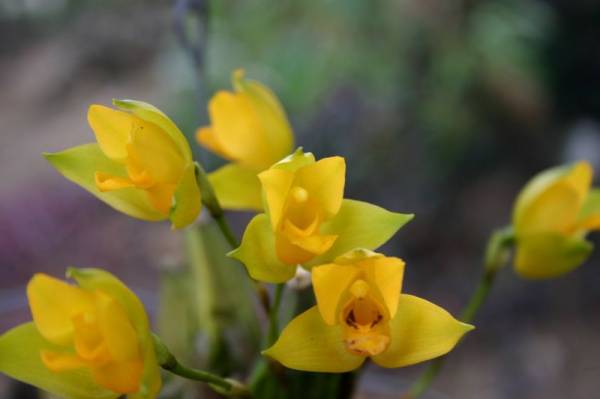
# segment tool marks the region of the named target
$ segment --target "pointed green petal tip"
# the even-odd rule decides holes
[[[238,258],[240,250],[239,246],[238,248],[232,250],[226,253],[226,255],[227,257],[239,260]]]

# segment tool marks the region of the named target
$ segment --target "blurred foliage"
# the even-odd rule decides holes
[[[347,196],[367,200],[398,211],[414,211],[418,218],[391,243],[393,253],[401,254],[419,271],[408,276],[407,290],[417,289],[425,296],[458,309],[476,278],[477,252],[491,228],[507,223],[513,196],[533,172],[585,155],[600,170],[600,78],[600,3],[592,1],[520,0],[278,0],[187,0],[204,11],[180,14],[178,0],[105,0],[5,0],[0,3],[0,78],[7,87],[19,76],[4,73],[7,64],[24,54],[49,52],[43,69],[56,70],[49,78],[29,77],[37,89],[26,117],[74,112],[72,104],[88,101],[90,93],[101,96],[127,89],[132,97],[149,94],[192,138],[196,126],[207,122],[206,101],[217,90],[230,88],[230,72],[244,66],[248,76],[271,86],[283,102],[297,134],[299,144],[321,156],[341,154],[351,166],[347,182]],[[593,337],[594,317],[600,299],[593,261],[558,288],[543,285],[527,286],[502,282],[489,307],[488,334],[471,345],[480,353],[502,352],[493,369],[504,374],[496,397],[533,397],[561,377],[539,369],[530,372],[522,356],[541,361],[565,349],[538,351],[528,343],[537,340],[539,327],[576,326]],[[1,230],[8,237],[0,255],[12,263],[49,263],[50,254],[94,219],[79,199],[47,189],[53,195],[33,193],[30,198],[49,198],[59,205],[5,212]],[[193,333],[197,319],[215,303],[198,299],[199,303],[182,306],[171,315],[162,314],[158,321],[176,350],[183,352],[188,339],[201,349],[206,344]],[[179,292],[190,288],[190,269],[169,271],[160,292],[177,304]],[[585,381],[595,383],[593,373],[576,373],[576,366],[565,369],[564,392],[585,392]],[[203,56],[201,62],[193,61],[176,33],[181,27]],[[146,267],[155,260],[144,246],[132,260]],[[207,153],[200,153],[209,170],[223,162]],[[170,316],[189,327],[168,330]],[[19,215],[39,229],[14,228],[23,224]],[[213,263],[206,260],[197,264],[196,274]],[[73,220],[68,228],[58,220],[69,214]],[[236,214],[232,219],[242,225],[248,218]],[[550,349],[559,341],[545,335]],[[112,234],[122,225],[98,232]],[[579,351],[582,359],[591,351]]]

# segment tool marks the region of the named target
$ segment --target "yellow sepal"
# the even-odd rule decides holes
[[[44,153],[45,158],[67,179],[79,185],[101,200],[117,210],[135,218],[151,221],[165,220],[166,216],[155,209],[146,193],[134,188],[124,188],[114,191],[102,192],[97,188],[95,179],[96,171],[101,171],[114,176],[126,177],[124,166],[112,161],[106,157],[97,144],[87,144],[67,149],[57,153]]]
[[[262,190],[260,182],[255,171],[251,169],[245,168],[238,164],[231,163],[224,166],[209,174],[209,180],[221,205],[224,209],[261,211],[263,207],[261,190]]]
[[[296,317],[285,327],[276,343],[271,347],[264,351],[263,354],[272,358],[289,368],[305,371],[340,373],[357,369],[364,361],[366,357],[352,354],[346,349],[343,343],[342,331],[339,325],[329,326],[323,320],[316,306],[315,306]]]
[[[593,249],[593,245],[582,237],[576,236],[566,236],[554,233],[539,233],[517,238],[517,244],[514,262],[515,270],[521,277],[531,279],[540,279],[557,277],[570,271],[581,265],[590,255]]]
[[[383,353],[372,357],[373,361],[383,367],[392,368],[406,366],[435,358],[451,351],[465,333],[475,328],[471,325],[463,323],[455,319],[444,309],[423,299],[411,295],[401,294],[396,315],[390,322],[391,344]]]
[[[228,256],[237,259],[243,263],[252,277],[257,280],[274,283],[281,283],[290,279],[295,275],[296,265],[289,265],[282,262],[277,258],[275,250],[275,239],[268,218],[265,214],[259,214],[252,219],[245,230],[240,247],[230,252]]]
[[[0,371],[14,379],[30,384],[59,397],[78,399],[115,399],[121,395],[100,386],[95,382],[89,370],[80,368],[75,370],[65,371],[58,373],[51,371],[42,361],[41,352],[46,351],[59,352],[64,350],[62,346],[54,345],[41,336],[34,323],[23,324],[12,329],[0,336]]]
[[[187,226],[196,220],[201,210],[201,194],[197,183],[195,165],[190,163],[185,170],[178,185],[175,190],[174,197],[174,203],[169,216],[173,228],[182,228]]]

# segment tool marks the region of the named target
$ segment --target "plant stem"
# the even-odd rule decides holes
[[[181,377],[188,379],[207,383],[212,389],[221,394],[227,396],[232,396],[251,397],[250,391],[246,385],[236,380],[222,377],[207,371],[191,368],[181,365],[178,361],[170,352],[166,346],[159,337],[154,334],[152,336],[158,361],[161,368]]]
[[[239,244],[228,224],[223,214],[217,216],[213,216],[225,238],[232,248],[238,248]]]
[[[196,162],[196,178],[201,192],[202,202],[208,210],[220,229],[224,237],[233,249],[239,247],[239,243],[226,220],[222,208],[211,184],[209,180],[206,172],[200,164]],[[252,282],[260,303],[266,314],[270,315],[270,302],[268,293],[264,285],[260,282],[249,277]]]
[[[271,308],[270,307],[269,319],[268,346],[273,345],[277,339],[279,334],[279,310],[281,303],[282,295],[285,284],[278,284],[275,289],[275,294],[273,302]]]
[[[467,305],[463,310],[459,318],[462,322],[468,323],[472,322],[491,290],[497,274],[497,269],[495,270],[486,270],[483,274],[477,287]]]
[[[488,296],[494,283],[497,273],[502,267],[507,262],[514,239],[512,228],[509,227],[497,230],[492,234],[487,244],[484,261],[484,271],[475,290],[466,306],[464,308],[459,318],[463,322],[468,323],[472,322]],[[413,383],[404,399],[417,399],[427,390],[441,370],[447,356],[442,356],[431,361],[428,366],[418,379]]]

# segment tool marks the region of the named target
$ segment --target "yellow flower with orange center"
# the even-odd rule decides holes
[[[114,104],[121,109],[114,109],[100,105],[91,105],[88,112],[88,120],[98,144],[86,144],[57,153],[45,155],[51,164],[68,179],[80,185],[100,199],[121,212],[137,218],[153,221],[169,219],[175,228],[184,227],[195,220],[200,210],[200,193],[196,182],[195,169],[189,145],[181,132],[171,120],[158,109],[149,104],[131,100],[115,100]]]
[[[412,215],[394,213],[364,202],[344,199],[345,172],[346,166],[343,157],[332,157],[316,160],[312,153],[305,153],[300,149],[260,174],[266,213],[257,215],[248,225],[239,248],[233,251],[230,255],[244,263],[253,278],[270,282],[282,282],[294,277],[298,264],[308,268],[331,260],[337,256],[357,247],[373,249],[387,241],[399,228],[412,219]]]
[[[458,321],[442,308],[418,297],[401,293],[404,270],[404,263],[400,258],[389,257],[363,249],[357,249],[335,259],[333,263],[317,266],[312,269],[312,278],[317,305],[295,318],[286,326],[277,342],[263,353],[290,368],[307,371],[336,372],[350,371],[358,367],[369,357],[377,364],[384,367],[401,367],[431,359],[449,352],[466,332],[472,330],[473,326]]]
[[[44,274],[36,274],[28,284],[27,290],[33,321],[17,327],[0,337],[0,352],[10,360],[0,363],[0,370],[11,376],[61,396],[84,398],[115,398],[125,393],[132,399],[154,399],[161,387],[160,373],[149,329],[147,316],[142,305],[135,295],[121,282],[109,273],[96,269],[70,269],[69,273],[80,285],[74,286]],[[20,352],[11,354],[13,346],[17,346]]]

